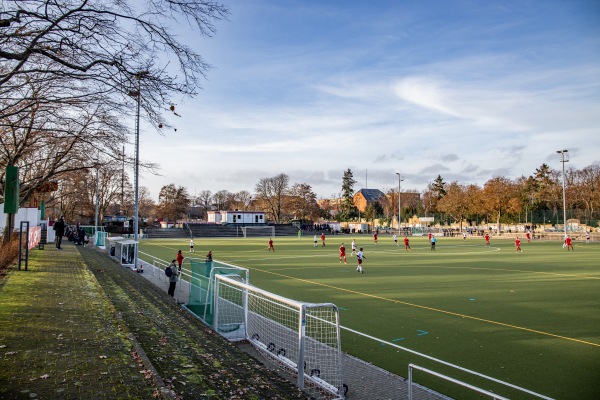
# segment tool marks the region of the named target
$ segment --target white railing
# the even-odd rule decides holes
[[[416,365],[411,363],[408,367],[408,399],[413,400],[412,388],[413,386],[413,369],[419,370],[425,372],[429,374],[477,392],[490,397],[495,400],[509,400],[508,398],[504,397],[458,380],[426,368],[422,367]]]
[[[392,342],[386,341],[340,325],[340,329],[342,329],[378,342],[383,344],[388,345],[407,352],[455,369],[486,379],[499,384],[534,396],[546,400],[555,400],[555,399],[518,386],[477,372],[436,358],[396,344]]]

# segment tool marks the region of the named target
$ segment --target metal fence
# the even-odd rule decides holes
[[[533,211],[529,210],[514,214],[506,214],[501,216],[500,224],[514,224],[533,225],[542,226],[540,225],[563,226],[564,216],[563,210],[558,209],[556,210],[537,210]],[[578,220],[580,224],[584,224],[589,227],[598,227],[600,224],[600,210],[596,211],[592,211],[581,209],[571,209],[566,212],[566,220]],[[434,221],[428,224],[431,226],[442,225],[450,225],[455,223],[454,219],[450,215],[443,213],[436,213],[434,214],[427,214],[428,217],[433,217]],[[483,224],[492,225],[496,223],[494,218],[489,218],[483,215],[466,216],[465,220],[472,226],[479,226]]]

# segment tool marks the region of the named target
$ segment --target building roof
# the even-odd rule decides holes
[[[357,191],[355,195],[361,194],[369,204],[371,202],[377,201],[386,195],[383,192],[378,189],[371,189],[365,188],[367,189],[361,189]]]

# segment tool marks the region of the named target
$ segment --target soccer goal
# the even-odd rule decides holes
[[[240,227],[242,231],[244,238],[251,237],[275,237],[275,226],[269,225],[263,225],[261,226],[248,226]]]
[[[231,327],[236,327],[236,332],[245,336],[237,339],[247,339],[256,349],[283,369],[297,377],[297,385],[317,397],[344,399],[345,389],[342,380],[342,359],[338,309],[334,304],[328,303],[316,304],[299,302],[285,298],[223,275],[217,275],[215,281],[214,301],[215,307],[213,326],[217,332],[230,331]]]
[[[219,275],[228,276],[232,279],[242,282],[247,283],[249,279],[249,270],[245,268],[214,260],[208,260],[204,258],[185,258],[190,265],[191,274],[189,278],[190,280],[190,288],[189,299],[185,306],[207,324],[212,326],[213,322],[214,304],[213,305],[214,293],[215,277]],[[239,323],[237,326],[234,324],[227,328],[231,332],[239,328]]]

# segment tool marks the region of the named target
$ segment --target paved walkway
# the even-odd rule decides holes
[[[61,251],[47,245],[46,250],[32,250],[28,271],[11,271],[0,285],[0,399],[30,399],[79,398],[84,399],[130,398],[151,399],[158,386],[144,384],[145,377],[136,361],[130,354],[132,346],[125,333],[123,323],[116,318],[114,310],[89,269],[84,266],[81,257],[73,245],[65,245]]]

